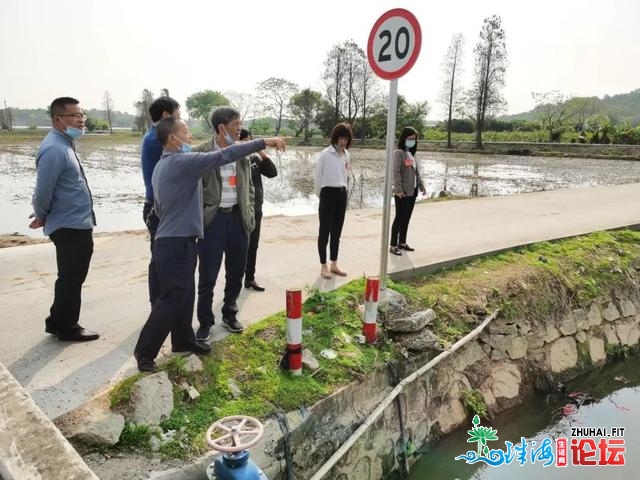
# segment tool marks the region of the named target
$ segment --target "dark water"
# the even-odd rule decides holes
[[[585,159],[477,155],[418,152],[418,159],[429,197],[445,189],[453,195],[470,195],[473,190],[480,195],[504,195],[562,188],[578,188],[606,184],[640,182],[640,162]],[[144,228],[141,218],[141,205],[144,193],[138,143],[111,145],[80,140],[79,150],[84,161],[86,173],[93,193],[98,222],[97,231],[114,231]],[[264,179],[265,195],[264,215],[295,215],[316,213],[318,201],[313,192],[313,175],[316,157],[321,148],[302,147],[288,150],[282,154],[271,153],[280,173],[275,179]],[[17,232],[23,234],[42,235],[27,228],[31,197],[35,181],[35,155],[38,145],[36,141],[27,141],[21,144],[0,146],[0,234]],[[383,202],[384,170],[384,150],[353,149],[352,154],[353,166],[350,181],[349,208],[381,207]]]
[[[498,431],[499,441],[487,442],[491,449],[505,449],[505,439],[517,445],[522,437],[540,442],[545,438],[567,437],[570,444],[572,427],[624,427],[625,453],[626,464],[622,466],[571,466],[571,458],[567,467],[559,468],[554,465],[543,467],[541,461],[533,464],[529,461],[521,466],[515,461],[510,464],[496,467],[468,465],[462,460],[455,461],[455,457],[475,449],[476,443],[466,443],[469,436],[467,431],[473,426],[470,421],[468,426],[448,436],[420,458],[408,476],[393,478],[407,480],[501,480],[514,479],[531,480],[538,479],[611,480],[640,479],[640,376],[640,357],[632,358],[612,364],[580,377],[569,383],[567,391],[585,392],[597,399],[595,403],[581,406],[575,413],[563,417],[557,410],[567,403],[566,397],[535,396],[526,403],[500,415],[493,423],[483,419],[481,426],[490,426]]]

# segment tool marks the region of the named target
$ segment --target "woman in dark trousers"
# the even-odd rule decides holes
[[[323,150],[318,157],[315,174],[315,192],[319,197],[319,224],[318,249],[321,266],[321,276],[326,279],[332,278],[332,273],[341,276],[348,275],[337,266],[338,255],[340,238],[344,221],[347,204],[347,180],[350,167],[350,158],[348,150],[352,140],[352,133],[350,125],[343,123],[338,123],[334,128],[331,134],[331,145]],[[328,242],[330,246],[330,253],[331,267],[327,266],[326,250]]]
[[[255,227],[250,236],[250,239],[245,270],[244,284],[245,288],[261,292],[266,289],[255,281],[255,273],[258,247],[259,243],[262,215],[263,217],[262,206],[264,197],[263,193],[262,176],[269,178],[273,178],[277,176],[277,169],[275,165],[263,150],[250,156],[251,172],[251,176],[255,191],[254,209],[255,221]],[[240,132],[240,140],[253,140],[251,132],[243,128]]]
[[[395,218],[392,225],[390,245],[390,253],[398,256],[402,255],[401,250],[414,251],[407,243],[407,231],[416,200],[418,189],[426,196],[426,191],[421,179],[417,162],[415,156],[417,149],[417,131],[412,127],[404,127],[398,141],[398,148],[394,153],[393,159],[395,212]]]

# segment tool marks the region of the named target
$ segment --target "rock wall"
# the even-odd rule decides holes
[[[585,306],[568,311],[556,321],[537,322],[522,318],[509,320],[501,318],[494,320],[477,339],[470,342],[406,388],[398,398],[407,437],[417,449],[467,423],[469,413],[465,407],[463,393],[474,389],[482,392],[489,415],[494,415],[519,403],[536,388],[545,389],[604,363],[612,356],[638,344],[640,337],[640,291],[636,289],[614,291],[611,296],[597,299]],[[424,345],[424,350],[395,366],[394,376],[386,367],[358,382],[350,385],[314,406],[309,412],[292,412],[288,417],[291,430],[290,442],[293,462],[293,478],[310,478],[362,423],[392,389],[396,379],[402,379],[420,367],[437,354],[431,342],[411,342],[406,335],[424,339],[434,315],[426,313],[418,320],[415,314],[403,321],[393,320],[401,343],[408,346]],[[404,451],[397,403],[392,403],[325,478],[341,480],[381,479],[402,464]],[[271,480],[285,479],[284,443],[280,429],[271,424],[264,440],[252,450],[252,456]]]

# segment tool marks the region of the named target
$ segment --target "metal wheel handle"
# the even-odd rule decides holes
[[[209,446],[218,451],[225,452],[237,452],[245,450],[254,445],[259,441],[263,433],[263,426],[260,421],[252,417],[241,415],[223,417],[210,426],[206,433],[206,439]]]

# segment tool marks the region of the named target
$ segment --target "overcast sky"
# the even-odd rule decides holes
[[[79,99],[85,108],[100,108],[105,89],[111,93],[116,109],[130,112],[143,87],[158,95],[161,88],[168,88],[171,95],[183,104],[188,95],[203,89],[252,93],[258,81],[277,76],[297,83],[300,88],[310,87],[324,92],[320,78],[326,55],[333,45],[351,38],[365,50],[369,32],[380,15],[391,8],[402,7],[412,12],[420,22],[423,38],[421,54],[413,68],[399,80],[399,92],[411,102],[427,100],[433,109],[429,119],[440,119],[444,113],[437,101],[443,78],[441,64],[453,33],[462,32],[466,42],[463,83],[469,86],[473,67],[473,52],[483,20],[494,13],[502,17],[509,59],[504,93],[508,103],[508,114],[532,109],[531,93],[558,90],[566,94],[584,96],[625,93],[640,87],[640,0],[581,1],[539,0],[532,2],[485,0],[424,1],[350,0],[290,1],[245,0],[229,2],[190,0],[0,0],[0,99],[15,107],[46,107],[54,97],[70,95]],[[388,91],[388,81],[380,81],[384,91]]]

